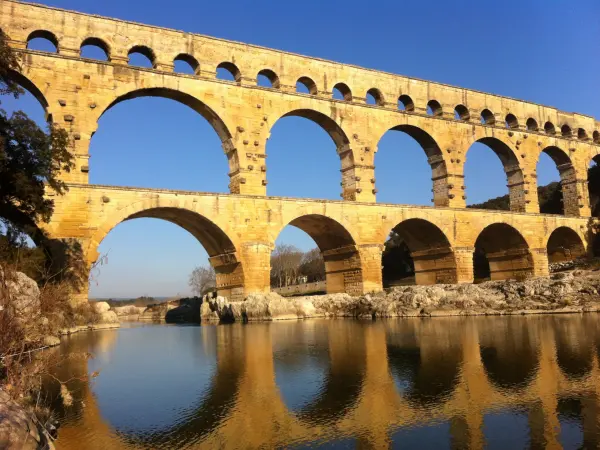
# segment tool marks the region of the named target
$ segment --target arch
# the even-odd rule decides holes
[[[523,173],[518,159],[511,148],[505,143],[498,138],[490,137],[484,137],[475,142],[484,144],[490,148],[498,157],[502,164],[507,177],[507,184],[509,189],[510,203],[510,211],[525,211],[524,185],[523,184],[524,180]],[[470,147],[466,155],[467,158]]]
[[[415,108],[414,102],[413,101],[411,97],[405,94],[402,94],[398,99],[398,106],[400,110],[403,110],[407,112],[414,112]]]
[[[561,128],[561,135],[564,137],[568,137],[568,138],[572,137],[572,130],[570,126],[566,124],[564,124]]]
[[[544,126],[544,130],[546,134],[550,135],[554,135],[556,133],[554,124],[552,122],[548,121],[547,121]]]
[[[234,81],[237,83],[241,82],[242,75],[238,67],[234,63],[230,62],[221,62],[216,68],[217,76],[216,74],[217,79],[221,79],[227,81]],[[228,73],[232,78],[232,80],[227,80],[224,76]],[[220,74],[219,71],[224,72],[226,74]]]
[[[55,48],[55,53],[59,53],[59,42],[57,36],[53,33],[47,30],[35,30],[28,35],[27,40],[27,48],[30,49],[30,42],[35,39],[43,39],[51,43]]]
[[[327,293],[336,293],[343,292],[353,295],[362,295],[362,267],[356,242],[348,230],[336,220],[321,214],[305,214],[294,218],[281,229],[277,235],[288,225],[296,227],[308,234],[315,242],[321,252],[325,263],[326,283]]]
[[[302,76],[297,80],[296,85],[296,92],[303,93],[305,93],[300,90],[302,86],[303,87],[304,87],[309,95],[317,95],[318,91],[318,89],[316,83],[310,78],[306,76]]]
[[[553,160],[560,175],[561,180],[559,188],[562,196],[562,211],[558,213],[579,216],[579,202],[577,188],[575,181],[576,179],[576,172],[568,154],[557,146],[550,146],[543,149],[543,153],[547,154]],[[560,203],[560,198],[552,202],[553,204]],[[543,213],[551,213],[551,211],[540,211]]]
[[[584,128],[578,128],[577,133],[577,135],[578,139],[583,140],[588,140],[589,138],[587,132]]]
[[[490,276],[493,281],[497,280],[512,279],[521,280],[533,276],[533,259],[528,244],[521,234],[513,227],[505,223],[494,223],[483,229],[479,234],[474,245],[476,250],[479,250],[484,253],[489,263],[490,272]]]
[[[584,257],[586,254],[586,250],[583,241],[576,231],[566,226],[560,226],[553,231],[549,236],[547,244],[548,260],[550,264],[574,260]]]
[[[329,135],[340,150],[344,146],[349,145],[349,140],[346,134],[338,123],[328,116],[316,110],[304,109],[296,109],[287,113],[280,117],[302,117],[314,122],[323,128]]]
[[[113,228],[123,222],[139,218],[152,218],[161,219],[180,226],[194,236],[205,249],[209,256],[209,261],[217,275],[217,290],[219,294],[227,297],[231,300],[235,299],[242,300],[244,292],[244,274],[242,265],[237,255],[236,248],[232,240],[221,227],[200,213],[176,205],[162,206],[156,206],[156,202],[146,201],[140,201],[118,210],[109,217],[102,226],[100,226],[90,241],[90,255],[97,255],[97,247]]]
[[[259,77],[264,77],[270,84],[270,86],[262,86],[265,87],[270,87],[274,89],[279,89],[280,87],[280,82],[279,78],[275,72],[273,70],[269,69],[264,69],[260,71],[259,71],[257,75],[257,86],[259,83]]]
[[[92,46],[98,48],[105,53],[105,61],[110,61],[111,57],[110,47],[108,45],[105,41],[99,38],[95,37],[88,37],[81,42],[80,49],[80,56],[83,57],[83,48],[87,46]]]
[[[538,124],[536,120],[532,118],[528,118],[526,122],[526,127],[528,131],[535,131],[537,132],[539,128]]]
[[[433,137],[426,131],[416,126],[410,125],[398,125],[386,131],[400,131],[406,133],[415,140],[424,150],[432,170],[433,192],[433,200],[435,206],[448,206],[449,202],[448,193],[447,177],[448,175],[446,163],[441,149]]]
[[[441,117],[443,113],[443,109],[440,103],[436,100],[430,100],[427,104],[427,114],[436,117]]]
[[[514,114],[510,113],[506,115],[505,120],[506,127],[510,129],[517,129],[519,128],[519,124],[518,120]]]
[[[150,63],[152,68],[156,68],[156,57],[154,51],[150,48],[146,46],[142,45],[135,45],[129,50],[128,55],[131,60],[131,56],[135,54],[140,54],[147,58]],[[129,63],[131,66],[131,61]]]
[[[7,78],[28,91],[34,96],[46,111],[48,123],[52,121],[52,118],[48,111],[49,104],[43,93],[41,91],[32,81],[21,73],[13,70],[8,70],[6,74]]]
[[[351,89],[344,83],[341,82],[336,84],[333,88],[333,95],[334,99],[342,100],[347,101],[352,101],[353,99]],[[336,90],[339,92],[339,96],[341,96],[341,98],[336,98],[335,92]]]
[[[600,144],[600,131],[596,130],[594,130],[592,136],[593,142],[596,144]]]
[[[223,121],[214,110],[198,99],[189,94],[177,90],[166,88],[146,88],[128,92],[116,98],[102,113],[100,117],[104,114],[111,108],[120,103],[127,100],[143,97],[160,97],[174,100],[188,106],[198,113],[211,124],[221,139],[224,143],[229,140],[232,136],[227,127]]]
[[[494,386],[503,390],[519,391],[527,387],[533,380],[538,368],[539,355],[535,338],[530,326],[525,319],[517,317],[500,318],[493,326],[482,328],[479,335],[481,360],[488,378]]]
[[[375,105],[378,106],[382,106],[385,104],[383,95],[382,94],[380,90],[376,88],[372,88],[367,91],[365,100],[367,104]]]
[[[470,118],[470,114],[468,108],[461,104],[460,104],[455,107],[454,113],[455,111],[455,119],[457,120],[468,121]]]
[[[200,65],[196,58],[193,56],[189,54],[183,53],[181,53],[174,58],[174,65],[176,61],[180,61],[186,63],[189,67],[194,75],[198,74],[200,69]]]
[[[495,117],[493,113],[488,109],[484,109],[481,113],[481,123],[485,125],[495,125]]]
[[[450,243],[444,232],[437,226],[427,220],[414,218],[402,221],[392,229],[392,233],[398,236],[398,242],[404,242],[407,246],[414,264],[415,282],[418,285],[441,284],[451,284],[456,283],[458,279],[455,256]],[[387,280],[393,279],[393,274],[386,272],[386,251],[382,257],[382,271]],[[389,252],[388,263],[392,263],[393,252]]]

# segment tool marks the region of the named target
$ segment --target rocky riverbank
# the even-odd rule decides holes
[[[549,277],[531,279],[519,282],[513,280],[484,282],[480,284],[413,286],[396,287],[384,292],[355,297],[345,294],[335,294],[286,298],[274,293],[249,296],[242,302],[230,302],[222,297],[204,299],[201,309],[201,321],[206,322],[218,322],[279,320],[327,317],[382,318],[423,316],[532,314],[600,311],[600,270],[572,270],[553,274]]]

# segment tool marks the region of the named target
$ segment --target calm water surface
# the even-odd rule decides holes
[[[211,326],[133,325],[116,330],[81,333],[65,339],[56,351],[68,356],[90,351],[95,359],[69,358],[56,372],[63,380],[100,370],[100,375],[91,382],[72,380],[69,384],[75,396],[73,407],[59,409],[61,423],[57,449],[252,448],[454,448],[597,448],[600,444],[600,315],[581,316],[417,319],[364,322],[348,320],[327,320]],[[48,387],[48,394],[55,395],[55,388]]]

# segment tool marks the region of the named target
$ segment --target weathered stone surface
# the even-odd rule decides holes
[[[409,317],[421,315],[434,316],[468,314],[497,314],[549,312],[579,312],[600,309],[600,271],[583,271],[579,270],[521,281],[495,281],[478,284],[421,286],[407,286],[394,288],[389,291],[353,297],[347,294],[333,294],[314,296],[284,298],[275,293],[250,295],[242,302],[229,302],[221,297],[214,300],[206,300],[202,309],[205,316],[211,318],[219,317],[221,321],[265,321],[322,317],[345,317],[364,318]]]
[[[254,293],[269,293],[269,256],[279,233],[289,223],[306,231],[318,244],[325,258],[327,293],[347,293],[355,296],[381,290],[381,250],[391,230],[398,226],[406,228],[407,243],[415,263],[417,284],[473,282],[474,243],[492,225],[500,228],[492,233],[497,248],[487,254],[494,279],[520,279],[548,275],[548,260],[556,262],[585,255],[592,226],[586,175],[591,159],[600,153],[600,124],[594,118],[518,100],[244,44],[19,2],[7,0],[0,3],[0,28],[10,37],[9,44],[22,54],[22,77],[56,124],[70,133],[76,158],[76,169],[61,175],[70,188],[64,196],[54,197],[55,210],[50,224],[42,224],[51,237],[78,240],[89,264],[98,259],[97,247],[109,231],[128,218],[155,217],[178,223],[205,245],[216,274],[218,292],[237,302]],[[231,195],[89,185],[89,146],[101,115],[120,101],[146,95],[170,98],[192,107],[210,122],[223,143],[229,169]],[[275,123],[285,115],[300,115],[321,125],[334,140],[340,160],[341,202],[267,197],[266,142]],[[415,136],[426,152],[431,171],[433,208],[376,204],[375,155],[380,138],[392,128]],[[500,149],[510,193],[511,212],[465,209],[464,166],[468,149],[478,141]],[[539,215],[536,176],[537,161],[543,151],[552,151],[554,161],[560,160],[565,216]],[[81,57],[78,48],[90,35],[107,45],[108,61],[95,62]],[[130,49],[145,42],[155,59],[151,69],[126,66]],[[56,38],[58,54],[28,50],[26,46],[34,30]],[[192,76],[173,72],[173,55],[184,55],[188,61],[201,61],[200,72]],[[268,67],[276,71],[271,88],[256,87],[256,74]],[[558,130],[565,125],[593,139],[578,139],[579,133],[545,133],[542,127],[548,121]],[[225,59],[236,81],[215,80],[216,69]],[[343,81],[351,94],[343,101],[332,99],[332,87]],[[411,307],[431,301],[420,292],[409,293]],[[300,73],[309,86],[309,94],[294,92]],[[377,93],[378,105],[365,105],[365,92]],[[276,316],[289,314],[287,305],[273,306]],[[423,239],[409,240],[413,230],[423,234]],[[87,301],[87,288],[83,288],[77,298]],[[541,127],[525,127],[530,118]],[[434,114],[427,114],[427,105],[435,105]],[[398,100],[406,106],[399,112]],[[510,130],[505,123],[510,113]]]
[[[12,302],[18,314],[23,317],[30,317],[40,313],[40,291],[37,283],[22,272],[14,272],[8,282],[8,290],[12,298]]]
[[[48,335],[50,336],[45,336],[43,340],[43,345],[51,347],[52,346],[56,346],[60,344],[60,339],[56,336]]]
[[[117,315],[114,311],[108,311],[101,314],[101,318],[100,322],[103,323],[107,323],[109,324],[114,323],[118,323],[119,319]]]
[[[146,309],[146,307],[140,307],[132,305],[127,305],[129,306],[113,307],[111,310],[115,312],[117,316],[126,316],[139,315],[144,313]]]

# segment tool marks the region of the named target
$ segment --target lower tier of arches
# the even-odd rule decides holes
[[[147,217],[162,219],[181,226],[196,238],[207,251],[210,263],[216,272],[218,293],[233,300],[240,300],[250,293],[270,292],[271,255],[280,232],[288,225],[301,229],[313,239],[324,260],[327,292],[357,295],[380,291],[393,280],[395,263],[403,257],[406,273],[416,285],[470,283],[483,279],[499,280],[510,279],[520,280],[550,274],[549,265],[586,256],[595,237],[594,224],[582,218],[444,208],[417,207],[336,201],[328,201],[202,193],[89,185],[71,185],[65,196],[55,197],[55,212],[51,222],[45,227],[49,236],[59,240],[77,242],[90,268],[99,257],[97,247],[110,231],[123,221]],[[80,297],[87,299],[87,287],[84,281]]]

